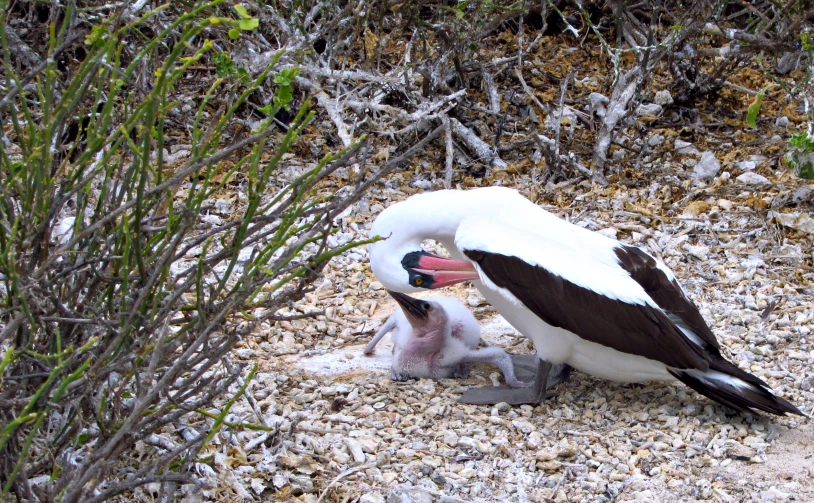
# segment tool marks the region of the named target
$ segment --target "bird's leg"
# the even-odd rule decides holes
[[[557,395],[555,392],[547,393],[547,388],[549,373],[552,369],[552,364],[539,358],[538,363],[537,374],[532,389],[536,402],[534,403],[540,403],[546,399]]]
[[[389,332],[395,328],[396,324],[395,320],[396,316],[391,316],[383,325],[363,351],[363,355],[369,356],[373,354],[375,347],[380,340]]]
[[[464,379],[468,377],[468,368],[466,364],[467,363],[459,363],[456,367],[456,369],[452,377]]]
[[[493,346],[484,348],[471,350],[462,358],[462,362],[469,363],[476,363],[481,362],[493,364],[501,371],[508,386],[512,388],[526,388],[531,387],[533,383],[531,379],[526,383],[516,378],[515,373],[515,369],[511,355],[501,348]]]
[[[503,387],[484,387],[467,390],[458,401],[462,403],[488,405],[504,402],[514,405],[528,404],[535,405],[557,394],[547,392],[548,386],[554,386],[568,379],[571,368],[567,365],[553,365],[532,355],[537,360],[537,366],[533,386],[524,388],[514,389]],[[527,358],[520,358],[521,364],[528,365]]]
[[[411,376],[402,373],[391,369],[391,380],[393,381],[400,382],[404,382],[412,378]]]

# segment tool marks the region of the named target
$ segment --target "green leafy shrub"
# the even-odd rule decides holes
[[[357,244],[330,247],[335,218],[400,159],[369,175],[361,163],[359,183],[338,195],[325,183],[333,171],[358,160],[360,144],[324,158],[291,180],[281,177],[282,160],[312,119],[306,99],[283,133],[273,123],[276,112],[292,105],[293,68],[274,74],[275,58],[261,74],[251,77],[214,46],[213,39],[226,41],[259,25],[243,8],[232,10],[216,0],[180,13],[167,5],[139,14],[124,9],[86,29],[74,23],[73,3],[52,4],[48,54],[39,65],[24,67],[8,42],[12,34],[7,5],[0,12],[0,39],[5,72],[0,114],[5,131],[0,156],[0,499],[13,492],[19,500],[102,501],[147,483],[159,482],[165,498],[181,484],[196,483],[190,467],[220,426],[248,380],[226,401],[229,387],[240,381],[241,371],[226,360],[236,341],[281,308],[303,297],[330,258]],[[198,424],[184,442],[160,448],[138,461],[126,454],[166,426]],[[245,197],[233,218],[219,221],[203,220],[214,200],[239,175]],[[180,89],[194,68],[212,68],[207,91],[189,100]],[[249,114],[263,117],[242,140],[227,134]],[[261,88],[277,89],[266,108],[251,110],[248,98]],[[59,68],[68,52],[83,55],[74,67]],[[182,156],[167,154],[169,139],[187,150]]]

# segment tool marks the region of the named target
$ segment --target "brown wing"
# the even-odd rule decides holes
[[[705,349],[712,351],[715,355],[720,355],[718,341],[707,325],[694,303],[687,297],[675,279],[670,280],[664,272],[658,268],[655,259],[637,247],[622,245],[614,250],[621,266],[628,272],[633,280],[637,282],[661,309],[677,318],[708,345]]]
[[[708,370],[709,362],[701,348],[691,342],[687,338],[661,309],[618,301],[579,286],[549,271],[543,267],[530,264],[516,257],[475,250],[465,250],[465,254],[479,265],[483,273],[497,286],[506,289],[542,320],[550,325],[567,330],[586,340],[626,353],[638,355],[661,362],[673,368]]]

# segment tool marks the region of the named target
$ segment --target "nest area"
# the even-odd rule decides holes
[[[335,250],[366,237],[373,219],[388,205],[425,190],[501,185],[516,188],[538,204],[576,224],[645,248],[673,269],[734,363],[758,376],[808,414],[814,411],[812,204],[811,186],[789,161],[790,139],[811,129],[811,50],[802,34],[811,33],[811,14],[794,4],[783,10],[767,2],[716,4],[553,2],[526,6],[479,3],[385,2],[363,6],[342,2],[305,6],[296,2],[244,3],[250,23],[233,39],[221,22],[188,39],[190,52],[208,40],[214,49],[186,67],[169,90],[161,143],[166,178],[183,170],[193,153],[195,123],[214,123],[276,56],[271,76],[255,88],[219,133],[220,148],[231,149],[211,175],[216,191],[204,198],[185,243],[222,229],[224,237],[252,203],[255,172],[240,163],[253,144],[233,147],[253,135],[283,87],[291,97],[274,111],[274,125],[259,142],[265,147],[257,166],[268,165],[292,127],[303,126],[258,195],[261,206],[315,168],[321,156],[348,147],[349,154],[328,167],[312,193],[348,203],[324,210],[332,225],[317,248],[307,249],[301,263],[320,250]],[[806,501],[814,499],[814,431],[806,419],[738,416],[676,383],[619,384],[575,373],[555,398],[536,407],[474,407],[455,402],[467,386],[488,384],[499,377],[488,366],[475,366],[466,380],[390,382],[386,347],[369,360],[361,350],[395,306],[369,271],[365,247],[353,247],[332,258],[296,293],[277,303],[252,300],[218,327],[222,352],[208,363],[219,387],[187,414],[135,433],[116,462],[99,462],[91,493],[129,501],[325,501],[374,503],[386,501]],[[9,62],[27,79],[16,96],[6,73],[3,107],[17,98],[38,101],[33,82],[46,63],[48,22],[61,22],[57,9],[33,2],[18,2],[5,20]],[[35,442],[14,491],[21,498],[46,500],[55,493],[54,466],[80,467],[83,454],[113,438],[85,417],[63,453],[52,453],[47,434]],[[56,60],[61,77],[77,72],[90,51],[96,20],[116,13],[128,23],[149,11],[145,2],[80,6],[68,37],[77,36]],[[532,352],[531,344],[503,322],[473,288],[461,284],[446,291],[467,303],[481,320],[487,341],[517,352]],[[80,161],[96,96],[89,94],[65,122],[60,170]],[[144,22],[122,50],[121,68],[138,59],[140,44],[165,30],[179,13],[170,9]],[[171,30],[153,58],[144,58],[127,90],[148,95],[161,62],[179,34]],[[7,114],[3,115],[3,149],[12,164],[27,155]],[[53,247],[75,227],[76,210],[68,204],[53,216]],[[173,275],[196,269],[202,254],[221,251],[192,245],[169,269]],[[26,422],[3,453],[3,474],[10,474],[29,430]],[[180,366],[172,388],[156,391],[156,406],[194,386]],[[154,211],[185,201],[197,185],[186,179]],[[7,392],[21,382],[5,379],[0,396],[8,410],[22,411],[26,401]],[[0,320],[4,336],[17,306],[8,299]],[[133,110],[118,102],[110,104],[110,114],[124,121]],[[141,392],[136,381],[111,393],[121,399]],[[48,417],[57,430],[71,409],[67,404]],[[213,6],[205,15],[242,17],[230,7]],[[241,277],[256,251],[236,252]],[[303,104],[316,114],[307,124],[294,118]],[[218,76],[229,84],[201,105]],[[104,185],[90,183],[86,202],[96,202]],[[99,397],[88,391],[84,403],[104,412]],[[184,292],[184,305],[195,305],[201,293]],[[195,453],[178,465],[168,453]],[[203,445],[194,436],[217,430]],[[0,337],[4,353],[15,338]],[[207,275],[226,271],[214,262]],[[289,82],[275,75],[294,69]]]

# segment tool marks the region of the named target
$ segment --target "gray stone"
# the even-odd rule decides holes
[[[388,493],[386,499],[386,503],[433,503],[433,497],[427,492],[416,487],[414,487],[408,484],[403,484],[391,489]]]
[[[807,186],[803,186],[795,191],[792,197],[792,201],[797,204],[807,201],[811,200],[812,192],[814,192],[814,188]]]
[[[609,99],[603,95],[599,93],[593,92],[588,96],[590,107],[591,112],[595,114],[599,117],[604,117],[606,114],[606,109],[605,105],[609,102]]]
[[[749,171],[739,175],[736,179],[736,181],[748,185],[765,185],[772,183],[767,178],[761,175],[754,172]]]
[[[687,155],[700,155],[700,151],[689,142],[684,141],[680,140],[675,140],[674,145],[675,150],[678,154]]]
[[[378,492],[369,492],[362,495],[358,501],[360,503],[384,503],[385,500],[382,494]]]
[[[673,99],[670,92],[667,90],[661,90],[656,93],[654,97],[654,103],[662,106],[671,104],[673,103]]]
[[[636,116],[656,116],[660,115],[663,109],[661,105],[654,103],[640,105],[636,110]]]
[[[746,161],[742,161],[736,162],[736,166],[743,171],[750,171],[755,169],[756,167],[756,161],[747,160]]]
[[[698,179],[705,180],[711,180],[719,172],[721,165],[713,153],[709,151],[706,151],[701,154],[701,158],[693,169]]]

